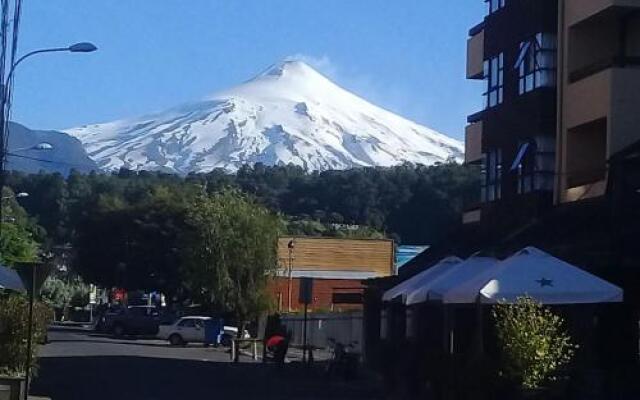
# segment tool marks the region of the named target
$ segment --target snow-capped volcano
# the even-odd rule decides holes
[[[311,170],[344,169],[361,166],[391,166],[406,162],[429,164],[451,158],[460,159],[463,153],[462,143],[376,106],[336,85],[302,61],[284,61],[241,85],[218,93],[204,100],[158,113],[137,118],[73,128],[65,131],[81,140],[90,156],[100,167],[109,170],[125,167],[131,169],[161,170],[180,173],[207,172],[217,167],[235,171],[243,164],[261,162],[268,165],[295,164]]]

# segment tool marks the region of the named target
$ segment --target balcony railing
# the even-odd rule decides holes
[[[484,75],[484,22],[471,29],[469,33],[470,37],[467,42],[467,68],[466,75],[468,79],[482,79]]]
[[[586,66],[576,69],[569,74],[569,82],[573,83],[593,75],[610,68],[615,68],[636,67],[640,66],[640,57],[630,57],[615,57],[598,60]]]

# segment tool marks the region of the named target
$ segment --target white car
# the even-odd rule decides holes
[[[158,338],[168,340],[171,345],[183,345],[189,342],[205,343],[205,323],[211,320],[211,317],[197,316],[188,316],[179,319],[171,325],[160,325],[158,334]]]
[[[204,316],[187,316],[179,319],[171,325],[160,325],[158,334],[158,338],[169,341],[172,346],[184,345],[190,342],[195,343],[206,343],[205,325],[213,318]],[[231,339],[237,336],[238,328],[230,326],[224,326],[217,336],[219,341],[224,345],[230,345]],[[246,329],[243,333],[244,338],[251,337]]]

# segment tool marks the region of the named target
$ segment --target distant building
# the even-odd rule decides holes
[[[396,273],[403,265],[411,260],[419,254],[429,248],[429,246],[423,245],[401,245],[397,246],[395,256],[395,267]]]
[[[319,238],[313,237],[284,237],[279,239],[278,250],[278,259],[279,269],[271,290],[276,301],[278,310],[284,312],[301,310],[303,306],[298,299],[301,278],[314,278],[313,301],[309,308],[315,310],[338,310],[359,307],[363,287],[361,281],[365,279],[391,276],[394,272],[394,244],[392,240]]]

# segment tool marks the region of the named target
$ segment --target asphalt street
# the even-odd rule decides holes
[[[223,398],[248,399],[381,399],[381,392],[375,380],[361,378],[347,382],[338,378],[326,378],[322,373],[322,366],[317,364],[311,369],[294,361],[281,367],[254,361],[249,357],[241,357],[241,363],[232,363],[227,349],[192,345],[185,347],[171,347],[164,341],[149,339],[115,339],[80,330],[56,330],[49,333],[50,343],[41,347],[38,376],[33,382],[31,394],[48,396],[55,400],[123,400],[206,399]]]

